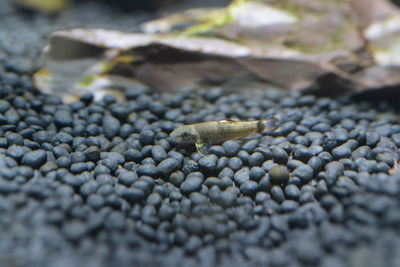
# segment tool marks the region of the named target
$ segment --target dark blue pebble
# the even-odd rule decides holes
[[[83,151],[83,156],[84,154],[85,159],[94,162],[98,162],[96,161],[100,160],[100,151],[98,147],[94,146],[91,146],[89,147]]]
[[[102,208],[104,204],[104,199],[101,195],[93,194],[88,197],[87,202],[91,207],[97,210],[98,209]]]
[[[227,166],[228,166],[229,162],[229,158],[222,156],[224,157],[220,157],[218,160],[216,168],[217,171],[221,171],[223,169]]]
[[[240,148],[240,144],[236,141],[231,140],[224,142],[222,145],[225,151],[225,155],[228,157],[232,157],[236,155],[238,152]]]
[[[96,181],[92,180],[89,181],[82,185],[80,189],[80,193],[84,195],[84,196],[88,196],[96,192],[96,191],[99,186],[99,185]]]
[[[292,172],[293,176],[300,178],[300,179],[303,183],[307,183],[311,181],[313,177],[313,169],[308,165],[303,165],[298,167]]]
[[[8,124],[12,125],[16,125],[20,120],[20,116],[17,111],[13,108],[11,108],[5,112],[4,115],[5,118]]]
[[[106,115],[103,119],[102,123],[104,132],[104,135],[109,139],[111,139],[119,134],[119,132],[121,125],[120,121],[112,116]]]
[[[103,98],[103,100],[105,105],[110,105],[116,102],[117,100],[115,96],[110,94],[106,94]]]
[[[310,203],[316,201],[315,197],[314,197],[313,193],[309,192],[306,192],[302,193],[299,199],[299,203],[302,205],[306,203]]]
[[[228,164],[229,168],[230,168],[234,171],[236,171],[242,168],[243,164],[243,162],[240,158],[236,157],[234,157],[230,159]]]
[[[195,172],[199,170],[199,167],[197,162],[193,160],[185,160],[182,169],[183,173],[188,174],[192,172]]]
[[[12,145],[8,147],[6,154],[11,157],[18,161],[27,153],[31,150],[23,146],[13,145]]]
[[[316,243],[311,240],[303,240],[300,246],[296,246],[295,253],[298,259],[302,264],[311,266],[312,265],[316,265],[320,262],[323,257],[323,252],[320,247],[315,244]]]
[[[9,102],[8,102],[5,100],[1,99],[0,102],[0,113],[3,114],[10,108],[10,106]]]
[[[281,164],[286,164],[289,158],[287,152],[283,149],[279,147],[273,147],[271,150],[272,154],[272,158],[276,163]]]
[[[324,151],[322,150],[324,150],[322,146],[317,145],[313,145],[309,147],[309,151],[311,152],[313,156],[315,156],[322,152]]]
[[[155,163],[159,163],[163,160],[167,158],[167,154],[165,150],[162,146],[156,145],[152,147],[151,152],[153,159],[157,162]]]
[[[109,108],[111,112],[112,116],[113,116],[118,119],[118,120],[123,121],[126,119],[130,112],[130,109],[125,107],[121,105],[116,104],[109,107]]]
[[[159,171],[155,165],[151,164],[142,164],[144,165],[140,165],[137,170],[137,174],[140,176],[145,175],[145,176],[156,177],[159,172]]]
[[[240,185],[240,191],[241,191],[243,195],[254,197],[257,192],[258,188],[258,183],[254,181],[249,180],[244,182]]]
[[[292,184],[290,184],[286,186],[284,191],[287,198],[287,199],[298,200],[300,197],[300,191],[298,187]]]
[[[157,168],[159,173],[163,175],[165,177],[167,177],[172,173],[180,168],[180,163],[177,159],[171,158],[166,158],[158,164]]]
[[[328,152],[337,146],[337,140],[335,135],[331,132],[326,132],[323,137],[322,141],[322,145]]]
[[[218,204],[219,204],[226,208],[234,206],[236,204],[238,193],[233,187],[230,187],[228,188],[220,194],[220,196],[218,199]]]
[[[294,138],[294,142],[295,144],[299,144],[305,146],[309,146],[310,142],[309,142],[308,138],[307,138],[304,136],[298,136]]]
[[[73,163],[70,167],[70,171],[75,174],[81,173],[89,170],[89,165],[87,163],[81,162],[77,162],[79,163]]]
[[[288,184],[292,184],[297,186],[300,187],[301,187],[302,183],[303,182],[299,179],[301,178],[296,177],[293,177],[293,176],[289,178]]]
[[[71,155],[71,160],[73,163],[82,162],[86,161],[86,158],[84,153],[79,151],[75,152],[74,151]]]
[[[150,226],[145,224],[141,224],[136,227],[136,232],[144,238],[151,241],[157,241],[157,234],[155,230]]]
[[[313,131],[311,132],[310,132],[305,135],[308,140],[314,145],[319,145],[320,147],[323,143],[323,134],[322,134],[318,132]]]
[[[261,191],[257,193],[255,199],[256,204],[261,204],[265,202],[266,201],[271,199],[271,197],[268,193]]]
[[[321,171],[323,170],[324,164],[322,160],[318,157],[315,156],[311,158],[310,159],[308,162],[308,165],[313,169],[314,173],[314,175],[316,175]]]
[[[331,127],[331,125],[329,123],[325,122],[320,122],[316,124],[311,127],[311,130],[316,131],[321,133],[325,133],[329,131],[330,131]]]
[[[304,147],[299,147],[301,148],[296,149],[293,154],[293,158],[294,158],[303,162],[307,162],[313,155],[313,153],[308,148]]]
[[[87,135],[90,136],[97,136],[99,135],[101,131],[99,126],[92,124],[91,124],[87,126],[86,131]]]
[[[201,189],[204,178],[202,174],[198,172],[196,172],[188,175],[183,182],[180,187],[181,192],[185,194],[189,194],[196,191],[200,191]]]
[[[43,144],[41,143],[50,143],[53,136],[50,132],[44,131],[38,131],[40,132],[36,132],[33,136],[33,141]]]
[[[281,203],[285,200],[284,194],[280,186],[278,186],[274,185],[271,189],[271,195],[272,197],[276,202]]]
[[[254,181],[258,182],[265,176],[265,172],[264,169],[263,169],[259,167],[253,167],[250,169],[250,173],[249,178]]]
[[[216,88],[209,90],[204,96],[204,98],[208,101],[213,102],[217,100],[223,95],[224,91],[222,88]]]
[[[339,128],[335,129],[334,134],[338,145],[345,143],[348,140],[349,136],[348,131],[343,128]]]
[[[0,148],[7,148],[8,146],[8,139],[4,138],[5,137],[0,137]]]
[[[353,139],[349,139],[347,142],[342,145],[343,146],[347,146],[349,149],[354,150],[358,147],[359,143],[355,140]]]
[[[113,172],[117,170],[119,165],[120,164],[118,159],[110,157],[108,157],[102,160],[102,164],[108,168]],[[148,169],[147,167],[147,171],[151,172],[149,167]],[[147,166],[143,168],[146,169]],[[143,175],[147,175],[149,174],[145,174]]]
[[[308,133],[309,131],[310,133],[310,129],[307,126],[303,125],[297,125],[295,130],[296,130],[297,133],[301,135],[304,135]]]
[[[73,119],[71,113],[67,110],[58,110],[54,115],[54,121],[57,127],[61,127],[59,128],[71,126],[73,125]]]
[[[296,123],[289,121],[291,122],[286,122],[279,127],[281,128],[277,131],[281,134],[284,135],[286,135],[295,130],[296,126]]]
[[[35,132],[36,131],[32,128],[27,128],[25,129],[24,129],[20,131],[19,132],[20,135],[24,138],[32,138],[32,137]]]
[[[258,145],[259,141],[255,139],[249,141],[244,144],[243,143],[242,149],[246,151],[250,154],[251,153],[255,150]]]
[[[23,145],[24,143],[23,137],[19,134],[15,133],[7,133],[5,137],[7,138],[7,141],[9,146],[14,145]]]
[[[263,154],[265,160],[273,159],[272,158],[272,153],[270,149],[262,147],[257,147],[255,150],[255,152],[259,152]]]
[[[374,132],[367,132],[366,137],[366,145],[372,148],[378,143],[380,139],[380,135],[378,133]]]
[[[88,104],[92,102],[94,98],[93,94],[89,92],[87,92],[83,94],[80,97],[80,101],[81,101],[86,104]]]
[[[27,165],[33,168],[38,168],[46,162],[46,160],[47,156],[45,151],[41,150],[37,150],[35,151],[31,151],[27,153],[22,157],[21,162],[23,165]]]
[[[237,157],[239,157],[242,161],[242,162],[246,164],[247,163],[248,163],[250,156],[250,155],[247,151],[243,150],[240,150],[237,155]]]
[[[145,197],[145,193],[141,190],[137,188],[127,188],[126,190],[123,190],[122,194],[121,192],[121,197],[125,199],[130,203],[139,203],[143,201]]]
[[[136,149],[132,148],[127,150],[123,153],[123,157],[124,156],[126,161],[132,161],[137,162],[137,163],[141,161],[143,156],[142,155],[141,151],[140,151]]]
[[[249,181],[250,179],[249,168],[247,167],[243,167],[234,174],[233,180],[234,180],[236,185],[239,186],[245,182]]]
[[[192,254],[196,252],[201,247],[202,243],[201,239],[199,237],[195,236],[191,236],[185,245],[185,249],[187,253]]]
[[[222,177],[221,180],[221,187],[222,189],[226,189],[228,187],[233,186],[233,182],[232,179],[231,179],[227,177]]]
[[[208,178],[204,181],[204,185],[205,185],[211,188],[211,187],[215,185],[216,186],[221,187],[221,183],[222,183],[221,179],[214,177],[210,177]]]
[[[336,181],[341,174],[342,176],[343,170],[344,172],[344,167],[342,163],[334,161],[329,163],[325,166],[326,175],[325,178],[327,185],[332,185],[337,182]]]
[[[0,182],[0,192],[3,194],[9,194],[14,193],[19,191],[20,189],[19,185],[16,183],[11,181],[7,181],[3,179],[1,179]]]
[[[161,196],[157,193],[153,192],[155,193],[152,193],[148,196],[146,200],[146,204],[153,206],[157,207],[156,208],[160,207],[162,200]]]
[[[318,156],[318,158],[319,158],[324,162],[322,163],[326,164],[332,161],[333,159],[332,155],[328,152],[324,151],[325,152],[321,152]]]
[[[342,158],[344,159],[340,159],[339,162],[343,164],[345,170],[351,170],[355,168],[355,164],[353,160],[346,158]]]
[[[337,160],[342,158],[346,158],[350,157],[352,151],[351,150],[348,146],[344,145],[341,145],[333,149],[332,152],[333,159]]]
[[[208,151],[210,154],[214,154],[219,157],[225,155],[225,151],[223,147],[219,145],[214,145],[210,147]]]
[[[400,133],[395,133],[397,134],[393,134],[391,138],[398,148],[399,146],[400,148]]]
[[[138,180],[133,183],[131,187],[138,188],[144,192],[145,192],[146,195],[150,194],[151,191],[154,186],[155,180],[148,176],[141,176]]]
[[[4,178],[8,180],[12,180],[16,178],[15,176],[17,175],[17,170],[14,168],[7,168],[5,167],[0,170],[0,175]]]
[[[149,130],[145,130],[140,133],[139,139],[142,145],[150,145],[154,143],[155,139],[155,135],[153,131]]]
[[[288,165],[286,165],[289,170],[292,171],[296,168],[302,165],[304,165],[304,163],[298,160],[292,159],[290,159],[287,164]]]
[[[262,153],[258,152],[255,152],[251,154],[249,159],[248,161],[250,166],[261,166],[264,161],[264,157]]]
[[[199,166],[203,171],[208,172],[215,172],[216,170],[217,165],[218,157],[213,154],[211,154],[201,158],[198,162]]]
[[[169,180],[171,183],[177,187],[181,187],[180,186],[184,180],[185,178],[185,177],[184,173],[180,171],[175,171],[177,172],[174,172],[170,175]]]
[[[284,200],[281,205],[280,210],[283,213],[289,213],[295,211],[299,206],[298,202],[291,200]]]

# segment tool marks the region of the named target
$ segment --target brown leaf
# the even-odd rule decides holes
[[[125,87],[126,82],[140,82],[158,90],[173,91],[185,86],[212,86],[216,84],[245,84],[251,81],[276,85],[289,90],[315,89],[326,95],[339,95],[349,92],[358,92],[374,88],[400,85],[400,11],[384,0],[350,0],[300,0],[275,1],[269,0],[237,0],[224,9],[211,9],[191,10],[144,24],[143,28],[147,33],[126,33],[101,29],[76,29],[52,33],[47,50],[47,89],[40,79],[46,76],[40,73],[35,76],[38,88],[75,94],[92,86],[94,91],[101,86]],[[125,79],[114,79],[119,76]]]

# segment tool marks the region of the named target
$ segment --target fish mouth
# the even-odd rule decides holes
[[[182,137],[179,132],[174,130],[175,131],[171,132],[170,137],[174,142],[182,144],[192,144],[196,143],[196,138],[191,136],[186,138]]]
[[[179,143],[185,143],[185,140],[180,136],[178,131],[175,130],[170,133],[170,137],[174,142]]]

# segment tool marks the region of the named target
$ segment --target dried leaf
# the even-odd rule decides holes
[[[276,85],[289,90],[319,89],[319,94],[338,95],[344,92],[359,92],[369,89],[396,85],[400,84],[399,66],[400,62],[400,11],[385,0],[337,0],[288,0],[284,1],[262,0],[235,0],[225,8],[190,10],[143,24],[142,29],[146,32],[133,34],[100,29],[77,29],[56,32],[51,36],[47,52],[47,62],[45,66],[48,84],[46,89],[66,93],[69,87],[74,94],[93,85],[95,91],[99,85],[93,82],[100,78],[104,81],[101,85],[123,87],[116,79],[106,78],[109,76],[126,78],[130,82],[140,82],[158,90],[173,91],[184,86],[226,84],[242,84],[251,80],[263,83]],[[38,73],[35,77],[39,88],[44,89],[45,85],[39,81],[45,76]],[[372,9],[377,10],[366,9],[369,2]]]

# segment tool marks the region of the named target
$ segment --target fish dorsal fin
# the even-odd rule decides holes
[[[227,119],[225,120],[220,121],[222,122],[239,122],[239,120],[231,119]]]

